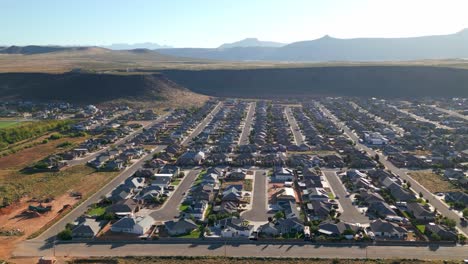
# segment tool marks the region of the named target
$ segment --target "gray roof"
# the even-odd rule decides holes
[[[97,235],[97,234],[103,226],[104,222],[95,220],[95,219],[86,218],[85,220],[72,230],[72,234],[82,235],[83,234],[89,234],[93,236]]]
[[[349,229],[355,231],[355,232],[359,230],[360,228],[356,225],[346,223],[342,222],[335,223],[333,222],[324,222],[319,225],[319,231],[322,230],[324,230],[333,234],[334,235],[341,235],[345,230]]]
[[[395,232],[402,233],[407,233],[406,229],[405,229],[401,227],[396,224],[379,219],[370,223],[370,227],[373,232],[393,233]]]

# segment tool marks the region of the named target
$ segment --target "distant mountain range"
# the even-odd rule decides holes
[[[101,49],[97,47],[76,47],[54,46],[46,46],[30,45],[28,46],[18,46],[0,47],[0,54],[21,54],[28,55],[46,53],[56,52],[69,51],[88,51],[90,50]]]
[[[281,47],[286,45],[287,44],[283,43],[268,41],[261,41],[256,38],[247,38],[240,41],[235,42],[231,43],[225,43],[218,47],[218,49],[224,49],[242,47]]]
[[[232,47],[223,45],[219,48],[212,49],[190,48],[162,49],[158,50],[158,52],[169,55],[186,57],[233,61],[288,61],[297,62],[320,61],[392,61],[434,59],[463,58],[468,58],[468,28],[457,33],[448,35],[427,36],[404,38],[369,38],[339,39],[327,36],[314,40],[297,42],[279,47],[251,46],[234,46]],[[243,42],[253,42],[244,40]]]
[[[111,54],[128,51],[134,54],[151,53],[157,53],[176,57],[225,61],[283,61],[290,62],[359,61],[398,61],[421,60],[456,59],[468,59],[468,28],[454,34],[404,38],[366,38],[340,39],[327,36],[314,40],[296,42],[288,44],[266,41],[261,41],[255,38],[248,38],[237,42],[224,44],[217,48],[171,48],[153,43],[121,44],[113,44],[108,46],[96,47],[35,46],[34,45],[19,47],[21,46],[0,47],[0,54],[23,54],[27,55],[44,53],[57,52],[98,50]]]
[[[173,48],[173,47],[166,45],[160,45],[156,43],[146,42],[144,43],[138,43],[132,44],[120,43],[108,45],[103,45],[99,47],[101,47],[113,50],[122,50],[141,49],[150,49],[150,50],[166,48]]]

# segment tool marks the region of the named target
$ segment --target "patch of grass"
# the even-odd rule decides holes
[[[183,204],[181,204],[179,208],[180,211],[183,212],[187,211],[189,207],[189,205]]]
[[[425,231],[425,225],[416,225],[416,227],[423,235]]]
[[[106,208],[104,207],[93,207],[95,208],[91,208],[88,212],[88,215],[93,216],[101,216],[106,212]]]
[[[16,126],[20,124],[20,122],[16,121],[1,121],[0,119],[0,129],[5,128],[12,127]]]
[[[412,172],[408,174],[413,178],[413,179],[417,181],[426,188],[433,193],[440,192],[446,192],[459,191],[460,189],[453,185],[453,184],[446,180],[441,176],[437,174],[430,172]]]
[[[64,194],[71,189],[82,192],[83,194],[95,192],[104,184],[120,173],[116,172],[96,172],[94,169],[84,165],[77,165],[58,172],[47,172],[31,174],[27,174],[16,171],[5,173],[6,176],[0,178],[0,192],[3,198],[3,204],[6,205],[18,200],[26,195],[40,199],[51,197],[57,197]]]
[[[181,179],[176,179],[172,182],[170,183],[174,186],[175,186],[179,185],[181,181]]]
[[[252,180],[250,179],[246,179],[244,182],[244,187],[245,191],[250,191],[248,192],[252,191]]]
[[[179,236],[182,238],[199,238],[200,236],[200,232],[197,228],[196,230],[194,230],[190,233],[185,235]]]

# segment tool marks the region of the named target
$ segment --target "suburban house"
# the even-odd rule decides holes
[[[214,226],[221,230],[221,237],[227,238],[236,237],[248,237],[252,234],[254,226],[249,224],[248,222],[241,218],[233,217],[229,218],[227,218],[217,221]]]
[[[274,173],[273,172],[274,179],[276,182],[280,182],[293,181],[294,179],[294,174],[293,170],[287,168],[281,167],[276,167]]]
[[[296,199],[296,195],[294,189],[290,187],[282,187],[275,195],[277,200],[279,201],[284,200],[288,200],[295,201]]]
[[[153,178],[152,176],[151,185],[153,186],[157,186],[164,189],[167,189],[170,184],[172,179],[172,175],[170,174],[156,174]]]
[[[106,212],[115,214],[116,216],[120,217],[124,217],[132,214],[138,211],[139,210],[139,206],[137,202],[135,200],[131,199],[125,199],[127,200],[122,200],[116,203],[109,206],[106,210]]]
[[[174,236],[187,234],[198,228],[198,227],[192,220],[183,218],[181,219],[173,220],[165,222],[165,226],[169,234],[169,235]]]
[[[433,238],[435,237],[441,240],[453,241],[457,241],[458,237],[456,233],[434,223],[429,223],[425,225],[425,233],[428,237]]]
[[[328,236],[332,236],[337,237],[341,235],[343,235],[348,239],[352,239],[354,234],[361,229],[359,226],[342,222],[334,223],[336,222],[332,222],[328,221],[330,222],[325,222],[321,223],[318,227],[318,232]]]
[[[332,204],[327,202],[317,200],[313,200],[308,203],[307,204],[307,210],[309,214],[309,218],[315,220],[322,220],[326,219],[330,216],[330,212],[332,208]]]
[[[95,219],[90,218],[86,218],[81,222],[76,226],[76,227],[72,229],[72,238],[83,238],[87,239],[90,238],[94,238],[99,232],[103,226],[104,222],[100,221],[98,221]]]
[[[304,226],[303,221],[297,218],[289,218],[287,219],[278,219],[272,222],[269,222],[259,227],[260,232],[263,234],[271,236],[276,236],[282,234],[284,235],[292,233],[303,232],[304,228]]]
[[[133,234],[142,235],[149,231],[154,223],[154,219],[149,215],[148,215],[144,217],[137,217],[131,216],[125,217],[120,219],[111,226],[111,231],[114,232],[118,232],[129,233]]]
[[[372,233],[375,237],[390,238],[396,238],[401,239],[407,236],[407,232],[408,233],[406,229],[394,223],[389,222],[379,219],[370,223],[370,227],[369,228]]]
[[[416,202],[409,202],[411,203],[407,203],[406,210],[407,212],[411,213],[414,217],[416,219],[422,221],[434,221],[435,217],[435,213],[430,211],[431,210],[425,207]]]

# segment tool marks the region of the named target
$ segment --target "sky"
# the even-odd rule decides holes
[[[377,37],[405,37],[431,35],[451,34],[468,27],[468,0],[285,0],[114,0],[0,0],[0,45],[108,45],[114,43],[133,43],[150,42],[178,47],[213,47],[251,37],[272,41],[288,43],[319,38],[328,35],[338,38]]]

